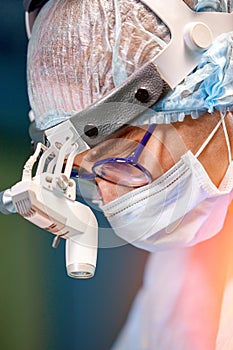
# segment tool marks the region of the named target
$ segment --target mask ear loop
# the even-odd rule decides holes
[[[208,144],[214,136],[217,131],[221,125],[222,123],[225,139],[228,151],[228,158],[229,164],[231,163],[232,159],[231,149],[229,137],[226,126],[225,121],[225,117],[227,113],[228,112],[220,112],[221,118],[215,127],[212,131],[199,149],[195,154],[195,157],[198,158]]]
[[[221,119],[218,122],[217,124],[207,138],[199,149],[194,155],[197,159],[198,158],[205,148],[209,143],[216,133],[223,122],[225,115],[224,114],[223,119],[221,115]]]
[[[228,151],[228,157],[229,165],[232,161],[232,158],[230,142],[229,137],[227,130],[225,121],[225,117],[227,113],[228,112],[220,112],[221,118],[224,134],[227,147]]]

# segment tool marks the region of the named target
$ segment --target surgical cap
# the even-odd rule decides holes
[[[170,42],[170,31],[161,20],[139,0],[87,0],[83,1],[71,0],[51,0],[43,6],[36,19],[28,48],[28,64],[27,69],[29,98],[37,127],[41,129],[45,129],[57,124],[84,109],[104,96],[147,62],[152,59]],[[154,108],[153,120],[145,118],[138,120],[138,124],[157,122],[161,123],[179,120],[183,120],[185,114],[190,114],[195,118],[203,112],[204,101],[199,100],[200,110],[195,106],[193,111],[186,108],[193,101],[201,96],[194,94],[205,76],[210,72],[205,68],[208,58],[204,58],[197,71],[200,71],[195,79],[195,86],[187,86],[187,82],[182,83],[177,89]],[[233,8],[232,1],[204,0],[185,0],[187,4],[198,11],[210,10],[217,11],[229,11]],[[226,55],[231,37],[223,38],[222,55]],[[231,53],[231,65],[228,59],[222,69],[225,73],[227,64],[232,75],[232,51]],[[232,81],[227,74],[227,84],[232,86]],[[213,101],[211,107],[205,108],[211,112],[215,106]],[[217,78],[221,72],[217,73],[214,66],[213,71]],[[184,103],[183,96],[189,97]],[[224,95],[229,92],[224,90]],[[225,106],[224,97],[222,102]]]

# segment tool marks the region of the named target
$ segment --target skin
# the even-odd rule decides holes
[[[149,170],[154,180],[160,176],[178,162],[181,156],[189,150],[195,154],[209,135],[221,118],[219,113],[217,112],[211,115],[207,113],[203,115],[198,119],[194,120],[188,115],[183,122],[172,123],[171,125],[158,125],[141,155],[139,159],[139,163]],[[130,127],[125,130],[114,138],[116,144],[112,141],[108,143],[104,143],[91,150],[86,151],[76,156],[74,166],[78,168],[81,166],[90,172],[93,164],[97,160],[113,156],[123,157],[129,155],[136,146],[135,145],[140,142],[148,126],[142,127]],[[201,162],[213,183],[218,188],[227,170],[229,164],[228,153],[222,124],[212,139],[197,159]],[[96,181],[98,185],[104,204],[108,203],[128,192],[134,190],[127,187],[114,184],[97,177]],[[233,152],[233,116],[229,112],[225,117],[227,131],[229,136],[231,147],[231,152]]]

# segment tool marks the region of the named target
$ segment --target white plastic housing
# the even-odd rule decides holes
[[[171,33],[171,40],[167,46],[157,55],[153,61],[162,77],[169,85],[172,88],[176,87],[198,64],[203,53],[203,49],[207,49],[214,39],[223,33],[231,32],[233,29],[233,13],[205,12],[196,12],[192,10],[181,0],[170,0],[166,1],[160,0],[142,0],[142,2],[150,8],[168,27]],[[187,45],[187,42],[193,45]]]
[[[66,260],[67,272],[69,276],[79,278],[85,278],[92,277],[95,271],[97,255],[98,235],[98,225],[95,217],[90,208],[81,203],[69,199],[44,187],[36,182],[41,180],[35,177],[30,181],[21,181],[11,188],[12,201],[18,213],[31,222],[45,230],[63,238],[67,239],[66,250]],[[72,187],[72,180],[69,185]]]

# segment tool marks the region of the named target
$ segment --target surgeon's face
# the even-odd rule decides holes
[[[170,31],[141,1],[121,0],[118,10],[121,17],[121,28],[117,28],[119,23],[115,19],[116,13],[116,2],[95,0],[77,1],[51,0],[43,8],[37,18],[29,45],[28,56],[28,81],[30,102],[35,115],[37,124],[41,129],[45,129],[88,107],[112,90],[115,86],[115,81],[120,84],[122,79],[136,71],[151,59],[155,57],[170,40]],[[187,150],[196,152],[213,129],[220,117],[217,113],[213,115],[207,114],[196,120],[186,117],[184,122],[158,126],[145,148],[139,159],[139,163],[151,173],[153,180],[159,177],[176,163]],[[74,165],[78,168],[83,167],[90,171],[94,163],[100,159],[114,156],[123,157],[130,156],[143,136],[146,128],[132,127],[127,129],[117,137],[102,144],[76,157]],[[199,158],[214,184],[218,186],[227,168],[228,163],[226,143],[221,127]],[[96,178],[104,203],[108,203],[133,189],[115,184]],[[229,135],[232,139],[232,122],[230,114],[226,119]],[[121,42],[115,37],[117,32]],[[186,0],[189,5],[192,1]]]
[[[220,117],[217,111],[213,116],[207,113],[195,121],[188,115],[182,123],[177,122],[170,125],[158,125],[141,155],[138,162],[151,173],[153,181],[159,177],[176,163],[187,150],[191,150],[195,154],[216,125]],[[133,152],[145,133],[147,126],[143,127],[129,127],[115,137],[106,141],[92,149],[84,152],[76,156],[74,163],[74,167],[79,168],[84,168],[90,172],[93,165],[98,160],[111,157],[127,157]],[[198,158],[206,170],[213,183],[218,187],[227,169],[228,165],[227,149],[223,131],[221,126],[211,141]],[[134,189],[125,186],[114,184],[108,181],[98,178],[96,179],[102,198],[104,204],[108,203],[128,192]],[[233,138],[233,121],[230,114],[225,117],[230,140]]]

